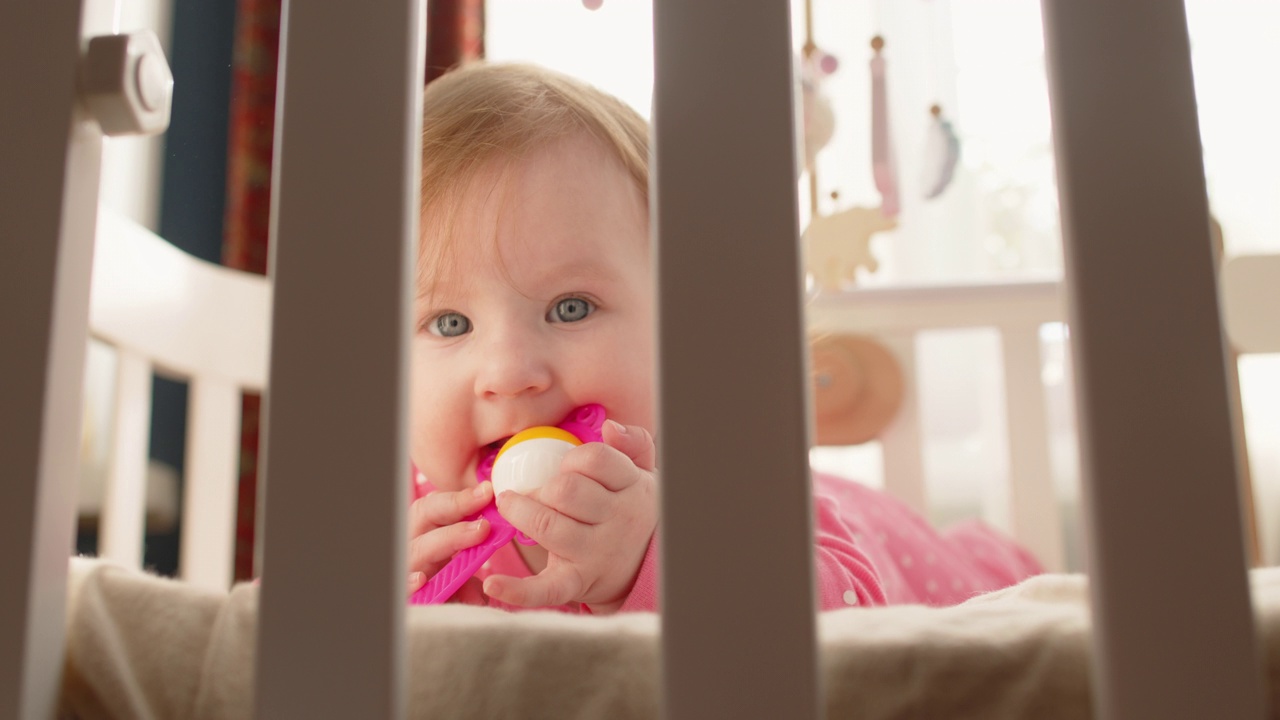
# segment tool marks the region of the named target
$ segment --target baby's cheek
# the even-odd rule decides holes
[[[456,431],[451,432],[449,427],[427,422],[410,422],[409,442],[410,457],[417,468],[436,489],[455,490],[465,488],[466,467],[469,461],[466,453],[459,451],[465,446],[463,440],[457,436]]]

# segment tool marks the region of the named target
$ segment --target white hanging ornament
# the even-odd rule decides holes
[[[960,145],[958,137],[951,122],[944,117],[941,107],[936,104],[931,107],[930,112],[932,117],[926,132],[923,167],[922,184],[925,199],[934,199],[941,195],[952,181],[960,153]]]
[[[801,62],[802,144],[802,157],[805,163],[801,170],[812,170],[815,166],[816,155],[828,144],[834,135],[835,117],[831,102],[822,89],[822,82],[825,77],[833,73],[838,65],[836,58],[812,46],[806,46]]]

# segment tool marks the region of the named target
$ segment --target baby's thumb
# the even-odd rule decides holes
[[[648,430],[639,426],[627,426],[612,420],[607,420],[602,429],[603,438],[606,444],[620,451],[629,457],[641,470],[652,471],[656,468],[656,448],[652,437]]]

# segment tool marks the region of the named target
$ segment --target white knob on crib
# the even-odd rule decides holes
[[[148,135],[163,132],[169,125],[173,87],[173,76],[158,40],[150,30],[124,34],[99,36],[90,39],[80,65],[80,98],[97,121],[105,135]]]
[[[576,445],[565,440],[544,437],[524,440],[506,447],[494,463],[491,477],[495,496],[506,490],[510,490],[526,494],[546,484],[558,472],[563,457]]]

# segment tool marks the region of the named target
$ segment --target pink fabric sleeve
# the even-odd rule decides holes
[[[854,606],[886,605],[886,597],[878,574],[871,560],[858,546],[854,534],[840,516],[835,501],[827,496],[814,494],[814,520],[816,535],[815,568],[818,590],[818,602],[820,610],[831,610]]]
[[[658,552],[658,535],[656,530],[651,538],[639,569],[632,589],[617,612],[656,612],[658,608],[659,593]]]
[[[878,575],[867,555],[858,547],[852,532],[840,517],[835,503],[831,498],[815,495],[815,527],[816,531],[815,562],[818,590],[818,603],[822,611],[858,605],[885,605],[886,599]],[[655,531],[641,564],[632,590],[617,612],[657,612],[659,604],[658,537]]]

